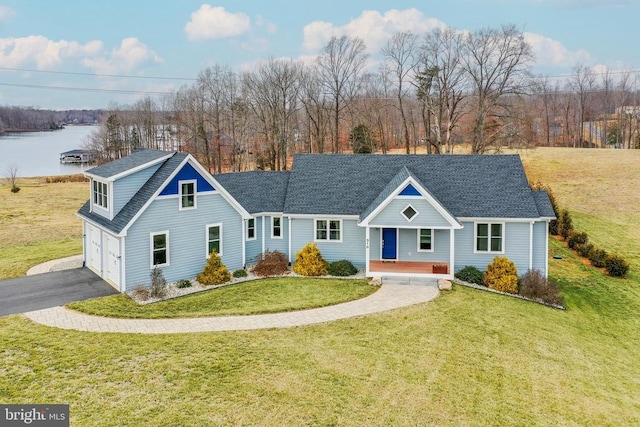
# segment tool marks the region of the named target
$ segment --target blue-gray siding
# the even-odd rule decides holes
[[[541,271],[545,275],[549,274],[546,270],[547,260],[547,251],[546,253],[548,234],[548,227],[546,221],[539,221],[534,224],[533,257],[533,268]]]
[[[529,267],[530,222],[506,222],[503,235],[503,243],[505,252],[503,254],[487,253],[474,253],[475,246],[474,237],[474,222],[463,222],[464,228],[455,231],[455,269],[456,271],[468,265],[474,266],[481,270],[485,270],[487,265],[492,262],[493,258],[497,256],[507,257],[514,262],[519,273],[523,273],[527,271]]]
[[[246,258],[246,264],[254,264],[257,256],[262,252],[262,216],[255,217],[255,234],[256,238],[253,240],[248,240],[245,242]],[[246,235],[246,229],[245,231],[245,237]]]
[[[363,268],[365,264],[365,228],[357,226],[356,220],[345,219],[342,223],[342,242],[316,242],[317,246],[321,252],[325,260],[329,262],[345,259],[350,260],[356,267]],[[295,262],[295,254],[308,243],[314,243],[315,227],[314,219],[308,219],[294,218],[292,221],[292,261]]]
[[[124,177],[115,181],[113,184],[113,191],[114,217],[119,212],[159,168],[162,164],[156,164],[130,175]]]
[[[276,250],[285,254],[288,256],[288,218],[281,217],[281,234],[282,238],[272,238],[272,216],[265,216],[265,250],[272,251],[276,251]]]
[[[429,228],[434,227],[450,227],[450,225],[446,220],[428,201],[423,198],[415,197],[406,197],[402,198],[397,198],[393,200],[369,222],[372,227],[386,227],[398,225]],[[411,221],[408,221],[402,213],[410,204],[418,213]]]
[[[222,223],[222,261],[230,271],[242,267],[242,240],[244,236],[243,224],[240,214],[219,194],[199,195],[197,209],[179,211],[175,198],[158,199],[153,202],[128,231],[125,250],[126,285],[127,290],[149,284],[149,275],[151,270],[150,247],[150,233],[169,231],[169,265],[162,268],[165,278],[170,282],[188,278],[194,278],[202,269],[206,263],[206,225],[211,224]]]

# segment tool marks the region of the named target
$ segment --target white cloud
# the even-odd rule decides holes
[[[416,34],[424,34],[436,28],[445,29],[446,25],[438,19],[426,17],[422,12],[414,8],[402,10],[393,9],[387,11],[383,14],[378,11],[363,11],[361,15],[342,26],[335,26],[331,23],[322,21],[314,21],[304,27],[303,32],[305,49],[309,51],[316,51],[324,47],[333,36],[339,37],[343,35],[362,38],[370,51],[378,51],[391,37],[395,33],[401,31],[410,31]]]
[[[265,28],[267,32],[271,33],[272,34],[276,32],[277,28],[276,24],[266,20],[263,16],[259,15],[255,18],[255,23],[258,27]]]
[[[11,8],[6,6],[0,6],[0,25],[6,24],[7,23],[12,20],[15,15],[15,11]]]
[[[96,54],[102,50],[102,43],[98,41],[93,41],[83,44],[73,41],[70,42],[65,40],[54,41],[40,35],[32,35],[27,37],[15,38],[6,38],[0,39],[0,65],[7,67],[11,67],[34,66],[39,69],[50,69],[60,64],[63,58],[72,58],[92,54]]]
[[[591,62],[592,58],[590,54],[586,50],[580,49],[576,51],[571,51],[558,41],[536,33],[532,33],[524,32],[524,39],[530,44],[535,55],[535,61],[537,66],[546,66],[569,67],[574,65],[579,62],[587,63]]]
[[[149,63],[159,63],[163,61],[156,53],[135,37],[123,39],[119,47],[112,49],[112,51],[99,57],[90,57],[86,58],[81,62],[86,66],[101,74],[113,74],[129,72],[142,65]]]
[[[223,7],[214,7],[204,3],[199,9],[191,14],[191,20],[185,25],[184,30],[190,40],[194,41],[212,39],[218,39],[239,36],[249,31],[251,26],[251,22],[249,17],[243,13],[233,13],[229,12]]]

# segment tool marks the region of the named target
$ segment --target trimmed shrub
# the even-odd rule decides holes
[[[538,270],[533,269],[535,270],[528,270],[520,279],[518,294],[524,297],[537,301],[562,306],[563,304],[563,297],[560,290],[557,285],[549,280]]]
[[[573,230],[573,226],[571,216],[567,209],[563,209],[560,214],[558,221],[558,234],[564,238],[562,239],[567,239],[571,230]]]
[[[605,267],[609,275],[615,277],[623,277],[627,272],[630,266],[628,262],[624,258],[619,255],[615,254],[611,254],[606,257],[605,263]]]
[[[328,274],[327,267],[328,267],[327,263],[322,256],[320,251],[315,243],[309,243],[296,254],[296,261],[293,267],[295,273],[305,276],[322,276]]]
[[[495,290],[514,294],[518,292],[518,274],[514,263],[506,257],[495,257],[492,263],[489,264],[483,276],[483,283],[488,287]]]
[[[176,287],[181,289],[183,288],[187,288],[192,286],[192,284],[191,280],[187,279],[182,279],[177,282],[176,283]]]
[[[223,265],[217,251],[213,250],[208,258],[207,263],[202,272],[195,278],[199,283],[206,286],[218,285],[227,282],[231,280],[231,276],[226,266]]]
[[[167,293],[167,283],[161,270],[158,266],[154,266],[150,274],[151,285],[149,293],[152,298],[157,298],[161,299],[165,297]]]
[[[288,260],[285,254],[276,250],[277,251],[267,251],[257,256],[258,261],[252,270],[255,275],[263,277],[272,276],[277,276],[285,274],[288,270]]]
[[[588,241],[587,233],[583,232],[579,232],[575,230],[570,230],[567,239],[567,244],[570,249],[576,249],[576,245],[581,244],[585,245]]]
[[[547,192],[550,202],[556,218],[559,218],[560,211],[557,202],[553,193],[550,187],[544,184],[538,181],[531,184],[531,190],[543,190]],[[549,222],[549,233],[553,235],[558,235],[558,220],[556,219]]]
[[[575,249],[576,251],[580,256],[588,259],[591,253],[595,248],[593,244],[591,243],[580,243],[575,245]]]
[[[483,285],[483,272],[477,268],[473,266],[466,266],[454,274],[455,277],[463,281],[480,285]]]
[[[356,267],[348,260],[342,260],[333,262],[328,265],[328,273],[333,276],[338,276],[342,277],[356,275],[357,271]]]
[[[594,248],[589,252],[588,258],[594,267],[600,268],[605,267],[605,263],[608,256],[607,252],[605,250],[598,248]]]
[[[243,278],[248,276],[248,273],[243,269],[238,269],[233,272],[233,277],[236,278]]]

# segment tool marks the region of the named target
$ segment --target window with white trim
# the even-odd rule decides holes
[[[421,252],[433,252],[433,234],[434,234],[432,229],[417,229],[418,241],[418,245],[417,250]]]
[[[196,208],[196,180],[190,181],[179,181],[179,191],[180,209],[192,209]]]
[[[414,209],[411,205],[409,205],[400,213],[406,218],[408,222],[410,222],[418,215],[418,211]]]
[[[503,253],[503,237],[504,223],[476,223],[476,252]]]
[[[169,264],[169,236],[168,232],[162,232],[158,233],[151,233],[151,267],[158,266],[164,266]]]
[[[341,241],[341,236],[342,220],[315,219],[315,241]]]
[[[218,255],[222,255],[222,224],[216,224],[214,225],[207,225],[206,229],[207,247],[207,258],[214,249],[218,254]]]
[[[249,240],[254,240],[256,239],[255,228],[255,218],[252,218],[247,220],[246,233],[246,239]]]
[[[272,230],[271,237],[274,238],[282,238],[282,217],[274,217],[276,216],[272,217]]]
[[[94,206],[98,206],[108,210],[108,185],[107,183],[94,180],[93,183],[93,202]]]

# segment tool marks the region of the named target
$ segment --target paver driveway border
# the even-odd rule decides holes
[[[26,313],[23,314],[33,321],[45,325],[60,328],[91,332],[132,333],[161,334],[265,329],[274,328],[284,328],[315,324],[372,314],[430,301],[439,295],[436,281],[420,282],[405,280],[385,279],[378,291],[362,299],[326,307],[299,311],[259,315],[161,319],[131,319],[109,318],[85,314],[70,310],[60,306]]]

